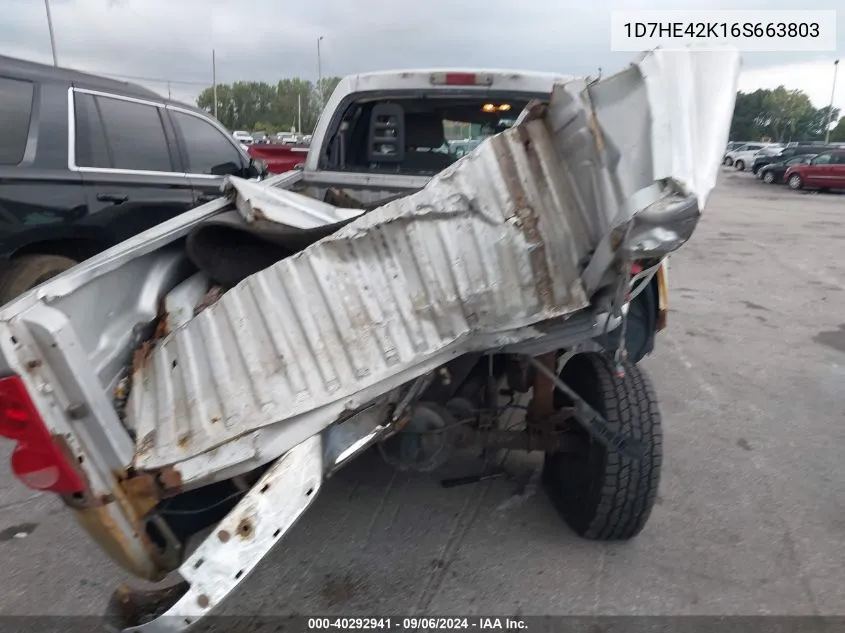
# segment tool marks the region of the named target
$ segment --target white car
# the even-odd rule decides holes
[[[253,144],[254,140],[252,135],[248,132],[244,131],[233,131],[233,137],[243,146],[247,146]]]
[[[727,166],[733,165],[739,171],[743,171],[752,164],[755,156],[760,152],[767,152],[771,151],[776,153],[782,150],[782,144],[766,143],[748,143],[724,155],[723,164]]]

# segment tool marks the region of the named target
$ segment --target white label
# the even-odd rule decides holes
[[[611,51],[638,52],[660,47],[667,50],[692,47],[707,50],[714,50],[727,48],[750,52],[811,51],[836,51],[836,10],[645,10],[641,11],[611,11]]]

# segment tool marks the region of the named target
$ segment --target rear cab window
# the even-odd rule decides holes
[[[471,151],[485,139],[511,127],[519,113],[532,98],[548,98],[543,94],[507,93],[420,95],[417,91],[406,95],[396,94],[389,98],[360,96],[343,108],[343,115],[327,142],[325,153],[321,158],[322,167],[329,170],[407,175],[434,175]]]
[[[78,167],[115,169],[146,172],[174,172],[174,167],[162,119],[163,107],[131,100],[76,91],[74,95],[75,123],[75,162]]]
[[[0,165],[18,165],[23,159],[26,148],[33,105],[34,87],[31,82],[12,78],[0,77]]]

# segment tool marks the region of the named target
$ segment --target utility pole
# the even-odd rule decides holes
[[[50,7],[49,0],[45,0],[45,4],[48,26],[51,46],[53,61],[54,66],[58,66],[57,62],[57,58],[56,47],[53,28]]]
[[[214,48],[212,51],[212,59],[213,81],[213,114],[215,118],[218,118],[218,105],[217,94],[216,71],[216,54]]]
[[[302,132],[301,105],[301,93],[298,93],[298,124],[297,128],[299,133],[301,134]]]
[[[323,35],[317,38],[317,59],[318,81],[318,88],[321,108],[325,106],[324,100],[323,87],[322,82],[321,59],[320,43],[323,39]]]
[[[169,100],[172,99],[171,88],[171,83],[169,80],[167,83],[168,94],[168,98]]]
[[[833,108],[835,93],[837,74],[838,69],[839,59],[834,60],[834,70],[833,81],[830,104],[826,129],[826,133],[825,142],[826,146],[829,142],[830,136],[830,127],[832,122]]]

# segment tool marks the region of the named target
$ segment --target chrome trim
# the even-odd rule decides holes
[[[212,124],[228,140],[230,135],[220,124],[213,119],[179,106],[172,106],[168,104],[81,88],[70,86],[68,90],[68,170],[80,173],[128,175],[149,176],[167,176],[216,180],[224,181],[225,176],[220,176],[180,171],[160,171],[78,166],[75,162],[76,139],[75,120],[75,108],[74,93],[88,94],[93,96],[116,99],[168,110],[173,110],[187,114]],[[248,154],[242,151],[238,144],[230,141],[235,150],[248,162],[250,158]]]

